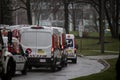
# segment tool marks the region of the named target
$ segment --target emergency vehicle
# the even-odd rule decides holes
[[[67,48],[66,46],[67,59],[69,63],[70,59],[73,63],[77,63],[77,55],[76,51],[77,49],[74,35],[72,34],[66,34],[66,40]]]
[[[1,33],[1,29],[0,31],[0,76],[2,80],[11,80],[12,76],[11,74],[13,69],[12,64],[14,65],[13,62],[14,64],[13,57],[10,55],[12,54],[7,51],[6,50],[4,46],[4,42],[2,41],[4,41]]]
[[[57,71],[55,70],[60,69],[62,68],[61,65],[61,59],[62,57],[60,49],[59,35],[57,34],[59,34],[57,30],[55,29],[46,28],[37,26],[32,26],[34,27],[25,27],[21,28],[20,32],[21,36],[21,43],[24,50],[28,55],[28,65],[30,70],[33,67],[50,67],[52,71]]]
[[[64,28],[60,27],[52,27],[53,29],[57,29],[59,32],[60,45],[62,56],[62,60],[63,66],[67,66],[67,56],[65,48],[66,48],[66,32]]]
[[[2,40],[4,50],[3,48],[2,51],[3,52],[1,57],[2,59],[1,60],[3,65],[2,78],[6,78],[4,79],[7,80],[6,77],[10,75],[10,78],[12,75],[13,77],[16,71],[21,71],[23,75],[24,73],[24,76],[27,72],[27,62],[26,64],[27,59],[25,55],[19,42],[18,39],[12,36],[12,32],[10,30],[6,30],[6,33],[5,34],[9,35],[7,36],[3,34],[5,33],[1,32],[2,38],[3,42]],[[7,70],[8,68],[8,72]]]

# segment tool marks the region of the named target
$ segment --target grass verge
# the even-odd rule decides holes
[[[94,33],[96,32],[92,33],[90,31],[89,36],[90,37],[81,38],[77,37],[76,40],[77,44],[79,48],[78,49],[78,53],[79,53],[86,56],[87,54],[87,56],[90,55],[104,55],[102,54],[106,55],[110,54],[114,55],[112,54],[118,54],[119,50],[119,47],[120,43],[118,39],[115,39],[111,38],[110,34],[108,35],[109,34],[105,34],[104,49],[105,53],[101,53],[100,49],[101,51],[101,44],[99,42],[98,33]],[[76,33],[75,34],[76,36]]]
[[[116,80],[116,75],[115,66],[117,59],[111,59],[106,61],[110,64],[110,68],[109,69],[105,71],[100,73],[94,74],[88,76],[80,77],[73,79],[70,80]]]

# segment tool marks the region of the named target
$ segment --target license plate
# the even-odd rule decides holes
[[[72,53],[72,50],[67,50],[68,53]]]
[[[44,54],[44,51],[42,49],[38,49],[38,53],[40,54]]]
[[[67,62],[72,62],[72,60],[68,60]]]
[[[44,59],[40,59],[40,62],[46,62],[46,60]]]

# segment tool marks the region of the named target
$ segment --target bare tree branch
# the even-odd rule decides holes
[[[20,0],[25,6],[26,4],[25,0]]]
[[[26,9],[24,10],[28,9],[24,7],[20,7],[13,9],[9,9],[9,11],[16,11],[20,9]]]

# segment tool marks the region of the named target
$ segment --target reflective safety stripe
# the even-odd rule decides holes
[[[35,57],[40,58],[38,57],[42,58],[46,58],[48,56],[46,55],[29,55],[29,57]]]

